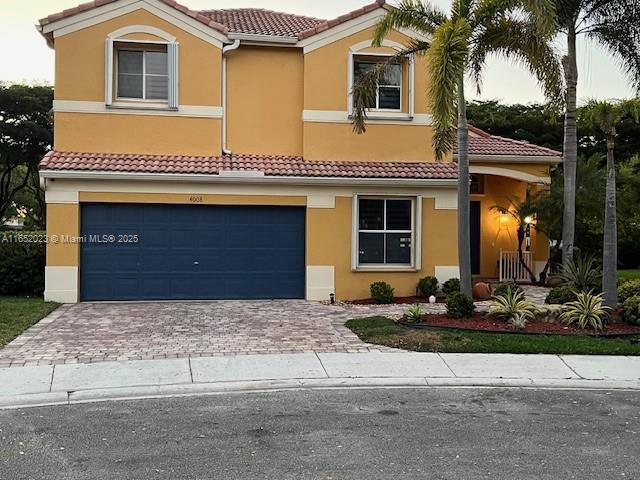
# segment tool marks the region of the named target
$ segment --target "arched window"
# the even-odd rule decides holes
[[[179,108],[178,91],[178,44],[175,37],[154,27],[142,25],[133,25],[118,30],[109,34],[106,43],[105,62],[106,60],[105,105],[114,107],[124,103],[128,105],[131,102],[150,107],[165,106],[171,109]],[[151,35],[162,40],[147,40],[131,39],[130,35],[137,33]]]

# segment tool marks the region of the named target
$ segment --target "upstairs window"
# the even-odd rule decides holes
[[[178,76],[179,44],[171,39],[167,42],[124,40],[107,38],[105,56],[105,103],[107,107],[127,107],[155,109],[160,108],[179,109],[179,85]]]
[[[129,99],[163,101],[168,101],[168,91],[169,77],[167,51],[166,46],[155,49],[127,49],[123,48],[117,50],[117,99]]]
[[[414,203],[412,199],[380,198],[359,198],[357,203],[358,209],[358,266],[376,265],[409,266],[413,265],[414,213]]]
[[[377,85],[375,98],[367,108],[384,111],[386,110],[401,111],[402,83],[402,65],[398,63],[392,65],[388,68],[384,80]],[[363,56],[354,58],[353,73],[354,82],[358,82],[362,77],[372,70],[384,60],[375,57],[369,58]]]

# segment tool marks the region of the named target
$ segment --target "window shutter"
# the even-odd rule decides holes
[[[114,60],[113,43],[113,39],[107,38],[105,46],[105,104],[108,106],[112,105],[113,101],[113,70]]]
[[[352,92],[354,84],[354,57],[353,52],[349,52],[348,59],[348,116],[351,117],[353,116],[353,94]]]
[[[169,43],[167,47],[168,51],[168,70],[169,74],[168,83],[168,106],[172,109],[179,109],[179,63],[178,59],[179,57],[178,53],[179,45],[178,43]]]

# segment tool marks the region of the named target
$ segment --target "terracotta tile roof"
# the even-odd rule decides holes
[[[232,33],[277,36],[294,38],[301,32],[309,30],[326,21],[321,19],[256,8],[243,8],[237,9],[205,10],[200,13],[225,26],[231,34]]]
[[[387,8],[384,0],[378,0],[332,20],[327,20],[304,16],[254,8],[207,10],[200,11],[192,10],[172,0],[159,0],[164,3],[188,15],[206,25],[226,35],[230,32],[244,34],[253,34],[297,38],[301,39],[306,38],[375,10],[382,7]],[[119,0],[94,0],[46,17],[39,21],[42,26]]]
[[[470,155],[487,155],[520,157],[525,156],[547,156],[559,157],[563,154],[558,151],[526,142],[512,139],[500,136],[492,135],[480,129],[470,126],[469,129],[474,135],[469,135],[469,145]],[[453,152],[457,155],[457,145]]]
[[[94,0],[60,12],[47,16],[39,21],[41,26],[66,18],[71,17],[75,15],[92,9],[118,1],[119,0]],[[192,10],[178,3],[174,0],[159,0],[162,2],[182,12],[200,22],[226,35],[228,32],[225,26],[217,22],[210,17],[198,11]]]
[[[290,156],[255,155],[238,155],[214,157],[173,156],[155,155],[83,153],[51,151],[42,160],[40,166],[41,170],[105,171],[112,172],[169,173],[204,174],[218,174],[222,171],[261,171],[267,176],[350,178],[401,178],[424,179],[457,179],[457,164],[451,163],[358,162],[326,161],[306,161],[300,157]]]
[[[376,0],[376,1],[334,19],[325,21],[305,31],[299,32],[298,37],[300,40],[314,35],[361,16],[380,8],[389,8],[386,4],[385,0]]]

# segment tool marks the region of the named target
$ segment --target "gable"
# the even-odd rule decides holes
[[[143,10],[166,22],[171,24],[221,49],[224,42],[229,42],[226,28],[209,17],[167,0],[97,0],[45,18],[40,21],[39,29],[51,46],[56,38],[64,36],[122,16],[139,10]]]

